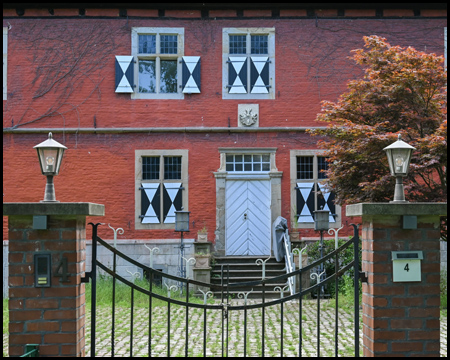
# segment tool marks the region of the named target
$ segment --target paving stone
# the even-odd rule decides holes
[[[302,356],[317,356],[317,301],[303,301],[302,344]],[[299,333],[298,316],[298,302],[292,301],[284,305],[283,356],[298,356]],[[280,326],[281,311],[280,304],[265,309],[265,356],[280,357],[280,347]],[[167,305],[152,309],[152,356],[167,357]],[[335,312],[330,301],[323,301],[321,305],[320,326],[321,356],[334,356],[335,339],[334,330]],[[224,333],[224,339],[228,338],[228,356],[244,356],[244,312],[230,310],[228,333]],[[116,322],[114,354],[118,357],[130,357],[130,308],[116,308]],[[354,330],[352,313],[339,308],[338,321],[338,356],[354,356]],[[134,309],[133,334],[133,356],[148,356],[148,308]],[[111,357],[111,310],[107,308],[98,308],[97,319],[96,357]],[[222,357],[221,310],[207,311],[206,341],[207,343],[206,356]],[[170,356],[185,356],[185,309],[172,307],[171,316]],[[190,308],[189,313],[189,339],[188,356],[203,356],[203,345],[204,339],[203,328],[204,310]],[[261,344],[262,328],[261,309],[252,309],[247,311],[247,356],[261,356]],[[447,357],[447,317],[441,319],[441,357]],[[86,309],[86,355],[90,356],[90,309]],[[3,353],[7,355],[8,335],[3,333]],[[242,305],[242,300],[233,300],[231,305]],[[362,325],[360,331],[360,348],[362,353]],[[247,304],[253,304],[256,300],[249,300]]]

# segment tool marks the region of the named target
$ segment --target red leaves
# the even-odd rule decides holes
[[[331,162],[328,173],[328,185],[334,189],[338,203],[348,203],[366,201],[386,201],[392,198],[395,180],[389,175],[386,156],[382,149],[396,140],[398,133],[402,134],[404,140],[417,149],[413,155],[411,174],[405,181],[406,187],[411,190],[410,199],[418,201],[446,201],[447,136],[446,107],[446,85],[447,77],[443,67],[443,57],[418,51],[411,47],[405,48],[390,45],[385,38],[373,36],[363,38],[365,42],[364,49],[353,50],[353,60],[365,68],[364,78],[349,82],[347,91],[341,95],[336,103],[328,101],[322,102],[322,111],[317,116],[317,120],[330,123],[327,129],[309,131],[314,135],[327,135],[328,141],[319,141],[319,146],[326,149]]]

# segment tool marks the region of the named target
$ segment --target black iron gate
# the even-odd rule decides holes
[[[86,272],[85,283],[92,279],[91,302],[91,356],[95,358],[96,344],[96,325],[97,297],[96,290],[98,269],[101,269],[112,277],[111,325],[111,356],[115,355],[115,312],[116,286],[117,280],[131,289],[130,306],[130,357],[133,357],[133,342],[134,300],[135,292],[139,292],[148,296],[148,356],[152,356],[152,302],[156,298],[167,303],[167,357],[171,356],[171,304],[183,306],[185,311],[185,335],[184,351],[187,358],[189,353],[189,330],[190,310],[196,308],[203,309],[204,316],[203,327],[203,355],[206,356],[207,343],[206,336],[207,310],[221,312],[221,356],[228,356],[229,328],[229,320],[231,312],[243,312],[244,339],[243,356],[247,356],[247,313],[253,309],[261,309],[261,356],[265,356],[266,319],[265,312],[269,307],[280,305],[281,314],[279,350],[282,357],[284,352],[283,315],[284,305],[288,302],[293,301],[298,302],[298,354],[302,354],[303,340],[303,304],[305,296],[316,292],[317,306],[317,356],[320,356],[321,344],[320,312],[321,288],[334,281],[335,285],[334,299],[336,308],[335,312],[334,329],[324,329],[328,332],[334,331],[335,346],[334,353],[338,357],[338,336],[339,332],[338,311],[339,306],[338,279],[348,271],[353,272],[354,298],[354,356],[359,357],[359,280],[362,274],[359,268],[359,242],[358,227],[352,223],[354,230],[354,236],[337,249],[315,262],[291,273],[272,278],[268,278],[257,281],[236,284],[225,282],[227,269],[222,266],[222,282],[219,286],[165,274],[159,271],[141,264],[115,249],[97,236],[97,228],[99,224],[89,223],[93,226],[92,239],[92,265],[91,272]],[[149,281],[147,289],[137,285],[121,276],[117,272],[118,257],[140,268],[147,273]],[[301,275],[317,268],[321,264],[334,259],[335,272],[321,281],[317,273],[318,282],[312,286],[302,289]],[[185,289],[185,300],[171,299],[170,290],[166,296],[154,292],[154,275],[172,282],[182,284]],[[266,297],[266,287],[272,283],[287,282],[289,277],[295,277],[299,279],[296,293],[283,297],[283,292],[280,299],[270,299]],[[257,285],[262,285],[262,296],[259,303],[247,304],[247,293],[243,293],[245,300],[243,304],[233,305],[230,301],[230,292],[235,288],[244,286],[250,290]],[[189,302],[193,286],[198,286],[204,289],[209,289],[219,301],[212,303],[206,303],[207,291],[202,291],[204,298],[204,304]],[[102,246],[111,252],[113,257],[112,269],[97,260],[97,246]],[[345,250],[353,247],[353,259],[344,265],[340,256]]]

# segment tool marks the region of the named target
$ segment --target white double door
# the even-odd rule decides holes
[[[271,253],[271,187],[269,179],[254,179],[250,180],[227,180],[226,185],[226,209],[225,213],[226,221],[226,256],[245,256],[262,255],[269,256]]]

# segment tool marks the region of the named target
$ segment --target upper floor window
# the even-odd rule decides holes
[[[223,65],[222,69],[223,99],[273,99],[275,92],[275,28],[223,28]]]
[[[132,29],[132,54],[135,59],[134,81],[136,88],[131,97],[135,99],[183,99],[183,94],[181,88],[181,59],[184,53],[184,28],[165,28],[137,27]]]

